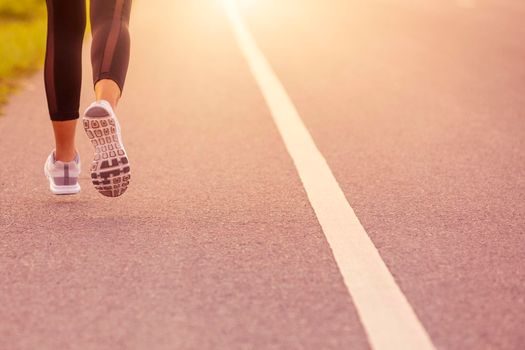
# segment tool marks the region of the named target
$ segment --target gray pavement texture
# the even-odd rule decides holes
[[[0,349],[369,349],[366,336],[321,229],[266,106],[233,37],[220,3],[212,0],[153,0],[136,2],[132,21],[133,53],[127,87],[118,113],[133,171],[131,187],[122,198],[106,199],[91,188],[88,169],[92,150],[80,129],[78,140],[83,163],[82,192],[79,196],[52,197],[41,168],[53,145],[41,74],[26,81],[24,91],[13,97],[0,121]],[[525,6],[521,1],[478,1],[468,9],[453,1],[370,0],[366,1],[267,0],[242,2],[243,14],[256,39],[278,75],[372,240],[438,349],[525,349],[525,53],[523,17]],[[82,107],[91,102],[90,73],[86,63]]]

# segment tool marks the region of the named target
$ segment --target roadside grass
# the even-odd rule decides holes
[[[7,100],[7,96],[17,88],[16,78],[33,72],[42,65],[45,51],[46,19],[45,2],[40,0],[0,0],[0,113],[1,107]]]

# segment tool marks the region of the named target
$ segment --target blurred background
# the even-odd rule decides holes
[[[39,0],[0,0],[0,106],[6,102],[7,95],[14,90],[16,86],[14,78],[18,76],[32,72],[42,64],[45,50],[46,20],[46,16],[45,1]]]

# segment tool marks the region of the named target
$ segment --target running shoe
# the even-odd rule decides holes
[[[95,150],[91,168],[91,176],[92,182],[96,189],[103,195],[109,197],[117,197],[123,194],[126,190],[130,181],[130,166],[126,152],[123,145],[119,124],[115,114],[110,104],[104,100],[92,103],[86,110],[83,117],[83,123],[84,129]]]
[[[80,192],[81,188],[78,182],[78,178],[80,173],[80,160],[78,154],[73,161],[67,162],[59,161],[55,159],[55,151],[53,151],[46,160],[44,167],[44,172],[49,181],[51,192],[56,195],[65,195],[76,194]]]

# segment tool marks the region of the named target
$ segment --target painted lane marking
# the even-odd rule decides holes
[[[374,350],[404,350],[409,349],[436,350],[429,336],[383,261],[374,245],[351,208],[326,161],[316,146],[297,111],[282,85],[245,25],[234,0],[222,0],[238,44],[262,93],[286,147],[296,167],[315,213],[330,246],[345,283],[352,297],[371,346]]]

